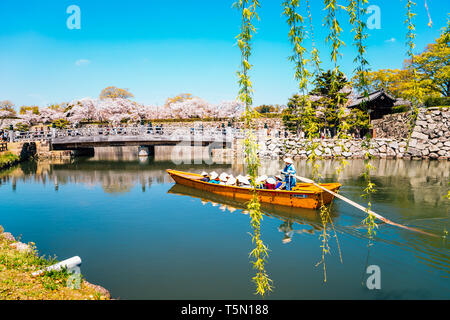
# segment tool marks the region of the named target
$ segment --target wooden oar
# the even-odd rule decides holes
[[[347,198],[334,192],[323,187],[316,183],[312,180],[299,176],[295,176],[296,178],[305,183],[313,184],[315,186],[329,193],[335,197],[340,199],[353,206],[360,210],[371,214],[378,219],[388,224],[401,228],[426,235],[435,237],[439,237],[437,235],[429,233],[419,229],[402,225],[394,222],[382,216]]]

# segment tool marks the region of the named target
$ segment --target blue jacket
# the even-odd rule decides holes
[[[296,177],[295,179],[296,171],[294,165],[290,164],[289,164],[283,169],[282,173],[285,174],[286,190],[292,190],[292,188],[296,186]]]
[[[296,175],[296,170],[294,166],[295,165],[289,164],[283,169],[282,173],[286,175],[286,179],[289,175],[294,176]]]

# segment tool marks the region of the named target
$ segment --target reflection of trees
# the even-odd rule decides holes
[[[122,160],[116,161],[104,160],[98,159],[78,159],[74,161],[31,162],[23,163],[19,166],[9,170],[0,173],[0,185],[10,181],[14,187],[17,181],[39,183],[45,185],[49,183],[54,185],[56,189],[69,183],[82,184],[91,187],[101,185],[103,189],[106,193],[122,194],[130,192],[133,187],[140,184],[143,191],[149,190],[152,184],[165,184],[173,182],[165,170],[176,166],[170,161],[154,162],[150,159],[143,163],[139,162],[137,157],[131,157],[129,161]],[[186,164],[188,165],[177,166],[178,169],[195,172],[200,172],[204,169],[204,165],[198,166]],[[213,170],[224,171],[229,169],[230,165],[213,165],[208,169]]]
[[[448,161],[416,161],[377,159],[371,161],[376,168],[373,172],[372,177],[377,186],[377,192],[374,196],[374,200],[382,202],[387,202],[395,201],[400,204],[414,203],[419,204],[425,204],[433,206],[438,206],[444,203],[443,195],[447,194],[448,186],[448,182],[450,178],[450,165]],[[349,164],[344,170],[341,175],[341,181],[344,186],[344,191],[346,185],[356,186],[360,188],[358,192],[362,193],[364,187],[364,180],[360,178],[361,174],[364,170],[364,161],[356,159],[354,160],[348,160]],[[323,160],[321,163],[321,173],[326,181],[332,181],[336,179],[335,168],[339,163],[334,160]],[[261,174],[274,174],[283,165],[278,161],[269,161],[262,162],[263,168]],[[311,169],[305,161],[297,161],[296,166],[298,175],[308,177],[311,171]]]
[[[13,180],[31,181],[44,184],[56,182],[60,186],[70,183],[77,183],[89,186],[101,185],[107,193],[127,193],[136,185],[140,185],[144,191],[149,189],[152,183],[162,184],[172,182],[171,178],[166,174],[166,169],[175,167],[171,161],[156,161],[149,159],[143,163],[138,161],[137,148],[126,148],[104,148],[91,159],[78,159],[74,161],[31,162],[23,163],[18,167],[0,173],[0,183]],[[400,207],[405,208],[412,203],[416,205],[425,205],[435,207],[443,205],[445,201],[443,197],[447,192],[450,172],[450,164],[446,161],[412,161],[379,159],[372,161],[376,168],[372,175],[377,187],[377,192],[374,196],[375,201],[381,203],[395,203]],[[343,192],[347,193],[353,191],[353,196],[356,201],[364,187],[364,182],[360,175],[364,168],[364,163],[360,160],[349,160],[350,164],[346,167],[341,175],[341,181],[344,185]],[[193,165],[187,164],[176,166],[179,170],[198,172],[205,170],[231,173],[235,175],[241,174],[245,169],[242,161],[236,159],[229,165]],[[339,162],[331,160],[324,160],[321,164],[321,173],[326,181],[336,180],[335,169]],[[262,161],[261,174],[271,175],[277,173],[282,164],[276,160]],[[306,177],[311,171],[306,161],[298,161],[296,165],[298,174]],[[352,190],[345,189],[349,185],[353,186]]]

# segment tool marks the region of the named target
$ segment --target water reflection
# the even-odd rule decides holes
[[[105,223],[111,228],[115,222],[119,231],[125,224],[131,232],[130,238],[151,237],[153,245],[145,248],[152,265],[163,255],[162,251],[170,252],[187,242],[196,240],[195,235],[169,246],[166,234],[179,225],[183,228],[174,237],[190,231],[201,233],[206,232],[198,225],[201,218],[213,221],[208,230],[227,230],[222,240],[211,235],[208,241],[214,241],[219,248],[234,247],[229,252],[225,249],[217,250],[229,261],[239,259],[238,251],[247,259],[249,239],[242,235],[242,243],[236,235],[237,230],[245,235],[249,228],[246,203],[175,184],[164,170],[169,168],[198,173],[205,171],[227,172],[237,176],[245,171],[241,160],[232,160],[224,164],[184,164],[177,167],[163,155],[152,159],[139,159],[135,152],[104,150],[92,158],[77,159],[72,161],[30,162],[0,173],[0,197],[13,200],[10,207],[0,207],[0,220],[8,220],[11,225],[16,221],[20,234],[30,234],[21,219],[28,219],[17,212],[17,217],[6,214],[17,207],[33,215],[33,204],[16,204],[21,200],[13,197],[24,189],[36,192],[45,204],[45,209],[37,208],[45,220],[46,210],[53,210],[52,203],[61,196],[77,198],[79,194],[68,195],[65,191],[77,185],[77,191],[85,196],[84,190],[98,189],[92,202],[100,201],[108,210],[108,217],[93,225],[96,230],[91,242],[86,245],[85,255],[89,255],[93,241],[102,241],[96,235]],[[377,192],[373,197],[373,210],[392,220],[437,234],[449,229],[449,202],[443,197],[447,193],[450,176],[449,162],[424,161],[385,160],[373,160],[375,168],[372,179],[377,184]],[[438,292],[437,297],[448,297],[450,265],[449,244],[441,238],[436,239],[380,224],[370,257],[371,262],[380,264],[389,280],[399,286],[395,277],[410,273],[410,278]],[[272,251],[269,267],[279,272],[274,281],[284,281],[284,265],[288,264],[293,271],[285,276],[291,280],[302,263],[306,264],[302,278],[314,277],[314,266],[320,254],[318,238],[323,228],[317,211],[263,204],[261,209],[265,215],[263,235]],[[331,212],[333,222],[342,244],[344,268],[330,279],[350,279],[364,267],[368,240],[361,222],[364,218],[359,211],[336,200]],[[342,195],[363,204],[360,195],[365,185],[364,179],[360,177],[364,164],[361,160],[351,160],[341,175]],[[296,288],[288,298],[319,298],[328,293],[321,291],[319,296],[310,295],[322,283],[320,278],[309,285],[305,285],[305,295],[299,295]],[[334,171],[339,162],[330,160],[320,163],[325,182],[336,180]],[[260,174],[275,174],[282,164],[277,161],[264,161]],[[187,252],[201,260],[212,252],[199,250],[205,239],[191,247]],[[242,272],[243,283],[247,285],[247,264],[223,281],[222,287],[231,283],[238,272]],[[310,169],[304,161],[298,161],[296,165],[299,175],[308,177]],[[121,215],[127,206],[136,206],[139,201],[151,200],[151,207],[141,207]],[[143,251],[139,253],[134,261],[129,261],[129,268],[141,269]],[[51,228],[64,230],[79,222],[68,217],[68,225],[62,223]],[[174,217],[170,210],[175,204],[182,208],[189,208]],[[39,187],[52,185],[52,195],[36,191]],[[117,284],[119,296],[126,296],[127,284]],[[402,295],[400,290],[383,293],[380,298]],[[131,273],[126,277],[138,284],[143,281],[142,274],[134,279]],[[145,296],[173,298],[173,290],[167,289],[167,295]],[[120,232],[109,232],[109,241],[115,241]],[[74,208],[72,215],[85,214],[84,209]],[[143,247],[141,242],[133,242],[127,238],[131,247]],[[36,243],[45,243],[45,238],[39,239],[40,232],[36,230]],[[201,264],[192,266],[191,273],[202,268]],[[99,266],[97,276],[105,274],[104,268]],[[191,257],[186,257],[185,268],[191,265]],[[94,206],[89,213],[93,217],[98,209]],[[52,243],[48,252],[53,254],[56,245]],[[283,291],[277,291],[275,296],[283,299]],[[90,265],[103,263],[92,258]],[[104,283],[107,288],[114,287],[114,283]],[[343,286],[335,286],[336,292],[341,292]],[[329,263],[330,273],[337,266]],[[224,267],[216,266],[223,273],[227,272]],[[128,214],[136,214],[135,219],[129,219]],[[226,238],[227,233],[233,234],[234,239]],[[215,298],[229,298],[214,293]],[[144,296],[147,289],[142,289],[140,297]],[[329,298],[342,298],[338,293]],[[78,233],[89,227],[79,227]],[[90,222],[91,216],[82,216]],[[46,223],[55,223],[52,217]],[[349,297],[358,298],[352,292]],[[242,298],[253,298],[251,294]],[[29,188],[36,185],[37,189]]]
[[[280,232],[284,233],[283,243],[288,243],[292,241],[293,236],[295,233],[300,234],[304,233],[313,234],[317,231],[320,231],[322,227],[318,213],[316,211],[307,209],[282,206],[266,203],[261,203],[261,210],[265,216],[277,219],[282,222],[278,229]],[[190,188],[186,186],[176,184],[167,192],[169,193],[198,199],[204,205],[210,204],[214,207],[218,207],[223,212],[248,214],[246,202],[242,200],[238,200],[214,194],[206,193],[200,190]],[[293,230],[293,224],[295,223],[300,226],[305,226],[306,230]],[[332,213],[332,220],[337,214],[334,210]]]

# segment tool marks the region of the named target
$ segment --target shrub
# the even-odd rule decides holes
[[[21,132],[25,132],[29,131],[30,128],[28,124],[21,123],[17,123],[15,127],[16,129],[17,130]]]
[[[427,107],[446,106],[450,106],[450,97],[430,97],[425,100],[425,106]]]
[[[1,154],[0,155],[0,169],[8,167],[14,164],[19,161],[19,157],[8,151]]]
[[[401,113],[408,112],[410,110],[410,106],[406,105],[400,105],[398,106],[394,106],[392,109],[392,113]]]
[[[59,119],[53,122],[53,124],[54,124],[56,128],[61,129],[63,129],[69,126],[70,124],[70,122],[64,119]]]

